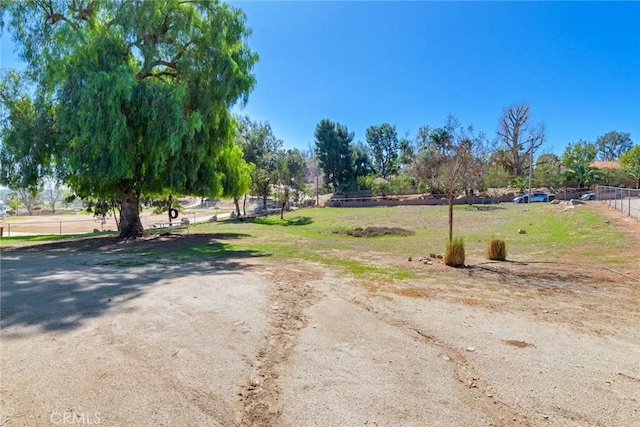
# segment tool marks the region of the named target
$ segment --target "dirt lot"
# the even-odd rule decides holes
[[[484,263],[460,270],[436,264],[429,266],[434,277],[444,280],[412,281],[373,286],[318,264],[303,261],[279,262],[247,252],[232,252],[228,257],[212,259],[147,258],[146,252],[154,248],[225,239],[223,235],[187,235],[162,237],[125,243],[109,237],[2,250],[1,285],[0,425],[38,426],[68,424],[138,426],[242,426],[428,426],[640,426],[640,283],[637,269],[620,271],[596,265],[578,266],[548,263]],[[615,224],[628,220],[603,206],[592,205]],[[640,227],[631,222],[625,229],[640,243]],[[417,263],[380,256],[380,263]]]

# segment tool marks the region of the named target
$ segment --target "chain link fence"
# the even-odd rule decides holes
[[[640,220],[640,189],[633,189],[605,186],[597,186],[595,191],[596,199],[610,206],[611,207],[639,220]]]

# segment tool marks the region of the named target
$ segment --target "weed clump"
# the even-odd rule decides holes
[[[506,260],[506,245],[504,240],[497,239],[493,239],[488,242],[487,249],[487,256],[489,260],[504,261]]]
[[[465,256],[464,242],[462,238],[456,238],[452,241],[447,244],[444,256],[444,261],[445,265],[455,267],[459,267],[464,266]]]
[[[396,227],[368,227],[364,229],[360,227],[357,227],[352,230],[340,231],[334,231],[334,234],[345,234],[354,237],[368,237],[391,236],[409,236],[414,234],[414,231],[400,228]]]

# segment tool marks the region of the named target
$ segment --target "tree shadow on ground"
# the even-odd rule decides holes
[[[485,204],[479,204],[475,205],[466,205],[466,209],[469,210],[487,211],[502,210],[506,209],[505,207],[497,205]]]
[[[228,234],[197,234],[159,237],[126,242],[121,239],[110,237],[79,239],[15,248],[3,248],[1,263],[2,279],[0,314],[1,328],[37,326],[46,331],[67,331],[75,329],[88,320],[104,315],[119,304],[138,298],[159,282],[195,275],[215,277],[224,274],[238,274],[251,265],[251,258],[270,256],[264,252],[234,249],[230,244],[219,241],[238,239],[247,235],[232,233]]]

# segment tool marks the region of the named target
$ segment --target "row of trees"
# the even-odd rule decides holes
[[[518,188],[524,188],[523,182],[528,182],[528,173],[532,172],[534,185],[554,188],[574,184],[579,187],[596,182],[615,186],[627,181],[629,176],[637,178],[637,165],[632,154],[635,149],[628,133],[612,131],[600,136],[593,144],[581,140],[569,145],[561,157],[551,153],[543,153],[534,157],[546,139],[544,126],[540,124],[531,125],[530,108],[527,104],[515,104],[505,109],[500,120],[496,138],[490,141],[483,133],[475,133],[470,125],[461,133],[462,127],[455,117],[449,117],[443,126],[437,127],[426,125],[419,128],[413,140],[406,137],[399,138],[394,126],[386,123],[366,129],[366,143],[354,143],[354,134],[341,124],[324,118],[317,125],[315,131],[315,155],[324,173],[325,184],[333,190],[371,189],[373,181],[367,177],[378,177],[391,179],[392,183],[411,181],[420,188],[431,192],[446,193],[451,189],[441,171],[442,157],[452,145],[451,139],[474,141],[468,149],[474,161],[467,165],[459,181],[457,191],[481,190],[490,187],[504,187],[508,185]],[[590,165],[595,159],[619,160],[623,168],[598,171]]]
[[[437,128],[424,127],[419,130],[420,141],[416,153],[408,140],[398,141],[395,127],[385,123],[379,126],[372,126],[367,129],[367,142],[372,154],[370,159],[367,148],[364,144],[353,144],[353,133],[348,131],[345,126],[327,119],[321,120],[315,128],[315,155],[324,172],[325,184],[330,184],[334,189],[349,188],[361,178],[373,172],[384,178],[401,169],[419,179],[427,180],[433,185],[441,189],[447,194],[449,202],[449,238],[452,239],[453,201],[459,189],[475,188],[488,158],[486,139],[483,134],[474,132],[473,127],[464,127],[453,117],[449,117],[443,127]],[[399,148],[404,147],[404,160],[400,162]]]
[[[566,175],[569,179],[573,179],[577,186],[581,188],[588,184],[596,182],[600,182],[606,185],[617,185],[620,181],[624,182],[626,177],[630,177],[634,179],[636,188],[640,188],[640,145],[632,146],[631,144],[626,152],[619,152],[616,159],[621,167],[620,169],[601,169],[591,166],[598,155],[598,142],[592,143],[581,140],[568,145],[564,151],[561,164],[566,167]],[[608,134],[615,134],[611,132]]]
[[[239,199],[244,196],[244,203],[246,201],[247,190],[263,199],[263,209],[267,209],[267,200],[273,189],[278,189],[280,193],[278,198],[281,203],[281,215],[293,192],[293,198],[297,200],[305,189],[305,179],[307,171],[307,161],[300,149],[282,149],[283,141],[275,136],[268,122],[262,123],[253,121],[247,116],[237,117],[238,125],[236,133],[236,142],[242,150],[247,172],[242,179],[243,183],[235,183],[235,190],[232,194],[236,207],[237,215],[241,214]],[[246,215],[245,207],[243,202],[242,213]]]

